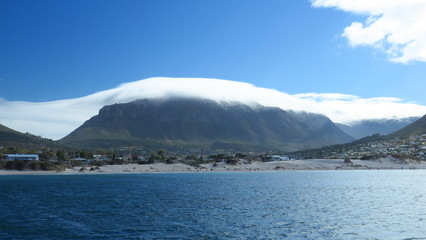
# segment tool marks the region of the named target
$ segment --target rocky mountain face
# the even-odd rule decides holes
[[[395,119],[380,119],[364,120],[352,123],[351,125],[346,124],[336,123],[337,126],[346,133],[355,138],[358,139],[378,133],[381,135],[387,135],[403,128],[420,118],[421,117],[407,117],[409,118]]]
[[[222,103],[210,100],[187,98],[176,98],[172,99],[145,99],[123,104],[116,104],[103,107],[100,112],[59,142],[86,147],[109,147],[142,145],[148,148],[183,149],[198,149],[202,151],[216,150],[221,149],[239,151],[257,150],[261,151],[270,150],[289,150],[316,147],[333,144],[348,142],[354,139],[338,128],[326,117],[321,115],[305,113],[288,112],[276,107],[265,107],[260,105],[252,106],[240,103]]]

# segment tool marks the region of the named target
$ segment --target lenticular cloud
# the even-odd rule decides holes
[[[390,61],[402,63],[407,63],[413,61],[426,61],[426,29],[424,25],[426,22],[426,1],[422,0],[312,0],[313,7],[333,7],[345,11],[368,16],[364,23],[358,22],[354,22],[349,26],[345,28],[342,36],[348,39],[351,46],[358,46],[367,45],[382,50],[388,57]]]
[[[278,107],[287,110],[304,111],[323,114],[327,116],[333,121],[343,123],[365,119],[392,118],[400,118],[412,116],[423,116],[426,112],[426,106],[405,102],[401,99],[395,98],[370,98],[366,99],[351,95],[332,93],[309,93],[292,95],[272,89],[257,87],[248,83],[216,79],[196,78],[150,78],[148,79],[122,84],[116,88],[96,93],[85,97],[47,102],[24,102],[0,100],[0,123],[16,130],[35,134],[54,139],[59,139],[65,136],[78,127],[91,117],[97,114],[100,108],[106,105],[129,102],[137,99],[152,98],[191,97],[211,99],[220,102],[242,102],[248,104]]]

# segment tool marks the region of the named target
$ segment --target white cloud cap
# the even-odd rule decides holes
[[[382,50],[387,54],[390,61],[402,63],[407,63],[413,61],[426,61],[426,30],[425,26],[426,20],[426,0],[312,0],[313,7],[333,7],[345,11],[360,14],[369,15],[365,23],[354,22],[349,26],[345,28],[342,36],[347,38],[351,46],[357,46],[368,45]]]
[[[397,98],[370,98],[366,99],[351,95],[331,93],[309,93],[292,95],[275,90],[258,87],[247,83],[215,79],[197,78],[151,78],[123,84],[116,88],[96,93],[85,97],[47,102],[28,102],[0,100],[0,123],[16,130],[35,134],[54,139],[59,139],[65,136],[78,127],[91,117],[97,114],[101,107],[116,103],[124,103],[143,98],[188,97],[206,98],[218,101],[237,101],[249,104],[257,103],[266,106],[280,107],[285,110],[305,111],[324,114],[336,122],[347,123],[361,119],[400,118],[411,116],[423,116],[426,112],[426,106],[406,102]]]

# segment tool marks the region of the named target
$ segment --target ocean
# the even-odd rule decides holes
[[[193,173],[141,174],[77,175],[10,176],[0,176],[0,239],[150,239],[349,239],[426,239],[426,170],[354,170],[350,171],[305,171],[259,172]]]

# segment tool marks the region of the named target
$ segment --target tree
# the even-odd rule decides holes
[[[67,158],[64,150],[58,150],[56,154],[56,155],[58,158],[58,159],[63,161],[67,160]]]
[[[164,150],[160,150],[156,153],[161,157],[159,158],[164,159],[165,157],[165,151]]]

